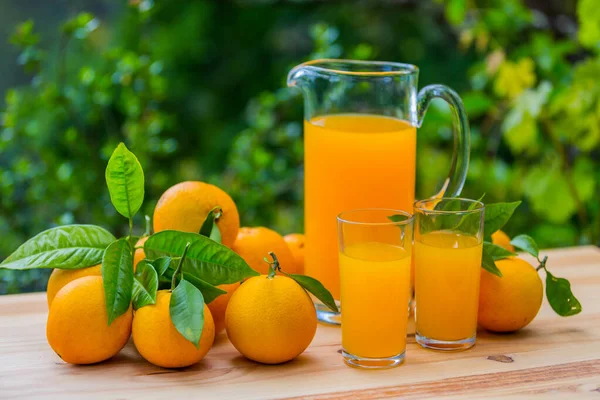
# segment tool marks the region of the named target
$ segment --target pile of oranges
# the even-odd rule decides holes
[[[174,185],[161,196],[154,211],[153,220],[154,231],[173,230],[198,233],[209,212],[217,206],[222,212],[216,222],[221,234],[222,243],[240,255],[250,267],[261,274],[243,282],[218,286],[227,292],[205,306],[202,335],[197,347],[186,339],[176,329],[169,317],[170,290],[158,290],[155,304],[128,311],[108,325],[100,265],[76,270],[54,270],[48,282],[47,293],[49,312],[47,327],[47,338],[50,345],[64,361],[76,364],[88,364],[103,361],[117,354],[125,345],[131,336],[138,351],[146,360],[161,367],[172,368],[189,366],[201,360],[211,348],[215,337],[226,329],[231,342],[245,356],[255,361],[273,364],[288,361],[305,351],[315,335],[317,323],[315,310],[310,297],[294,280],[282,275],[268,277],[270,266],[265,260],[271,252],[276,254],[281,270],[291,274],[303,273],[304,258],[303,254],[304,238],[302,234],[292,234],[285,236],[265,227],[241,227],[237,207],[229,195],[218,187],[203,182],[189,181]],[[143,246],[147,236],[137,242],[134,257],[134,270],[139,262],[145,258]]]

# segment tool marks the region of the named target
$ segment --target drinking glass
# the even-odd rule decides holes
[[[460,198],[424,199],[415,203],[415,238],[414,255],[415,259],[416,325],[416,341],[423,347],[440,350],[465,350],[475,345],[483,239],[484,204],[478,201]]]
[[[387,368],[399,365],[403,362],[405,353],[409,299],[413,229],[413,218],[411,214],[402,211],[390,209],[359,209],[340,213],[337,219],[338,226],[341,300],[343,309],[341,326],[342,330],[342,344],[344,361],[351,366],[365,368]]]

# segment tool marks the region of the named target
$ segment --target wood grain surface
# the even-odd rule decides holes
[[[149,399],[166,399],[209,398],[230,399],[304,398],[331,399],[346,398],[361,399],[441,397],[459,398],[558,397],[600,399],[600,249],[591,246],[542,252],[549,255],[549,269],[557,276],[568,278],[583,307],[582,314],[564,319],[553,313],[546,301],[534,322],[520,332],[500,335],[479,331],[476,346],[470,350],[458,353],[441,353],[422,349],[414,342],[414,335],[409,336],[406,364],[398,368],[380,371],[357,370],[344,365],[340,353],[340,328],[321,325],[312,344],[302,356],[284,365],[266,366],[243,359],[231,345],[224,334],[220,335],[205,360],[195,366],[180,370],[169,370],[156,367],[144,361],[131,343],[117,356],[107,362],[90,366],[75,366],[64,363],[48,346],[45,336],[47,309],[44,293],[0,296],[0,399],[70,398]]]

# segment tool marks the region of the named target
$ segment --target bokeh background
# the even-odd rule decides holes
[[[240,209],[242,225],[267,225],[283,233],[302,231],[302,103],[299,93],[284,87],[288,69],[305,60],[325,57],[400,61],[420,66],[420,86],[444,82],[462,95],[470,119],[472,140],[471,163],[464,195],[489,202],[524,200],[506,229],[509,234],[528,233],[544,248],[600,243],[600,8],[596,0],[417,0],[321,1],[63,0],[0,0],[0,26],[0,114],[0,261],[31,235],[58,224],[95,223],[120,234],[125,231],[124,221],[112,208],[104,181],[104,167],[114,147],[122,140],[137,154],[146,172],[146,200],[142,212],[150,215],[161,192],[182,180],[203,180],[219,185],[231,194]],[[418,198],[433,194],[448,171],[452,147],[451,115],[444,102],[434,102],[418,135]],[[49,270],[20,272],[0,271],[0,294],[44,289]],[[141,215],[137,231],[144,230]]]

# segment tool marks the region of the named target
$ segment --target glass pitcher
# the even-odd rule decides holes
[[[468,121],[461,99],[454,91],[443,85],[429,85],[417,92],[418,67],[403,63],[323,59],[300,64],[289,71],[287,86],[300,88],[304,97],[305,257],[305,273],[321,281],[339,302],[340,294],[336,217],[343,211],[364,208],[378,208],[399,209],[412,213],[415,193],[416,143],[416,128],[421,126],[425,112],[431,100],[436,97],[444,99],[451,106],[454,123],[454,152],[449,174],[437,196],[458,196],[462,189],[468,168],[470,143]],[[319,321],[340,324],[340,316],[316,302]]]

